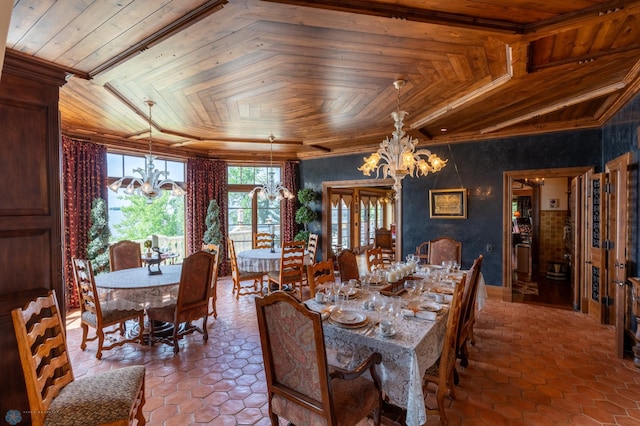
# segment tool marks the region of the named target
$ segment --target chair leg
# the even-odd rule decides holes
[[[179,350],[178,337],[178,332],[180,324],[178,323],[174,323],[173,326],[173,342],[174,346],[173,350],[174,354],[178,354]]]
[[[454,368],[453,371],[453,379],[454,385],[459,385],[460,379],[459,375],[456,368]]]
[[[436,397],[438,409],[440,417],[440,424],[446,426],[448,423],[444,407],[444,398],[446,391],[446,389],[442,389],[439,385],[438,388]]]
[[[86,345],[88,333],[88,327],[85,323],[81,324],[82,332],[82,340],[80,346],[81,350],[85,350],[87,345]]]
[[[468,367],[468,360],[469,354],[467,345],[468,339],[465,339],[462,343],[460,347],[459,355],[460,357],[460,365],[464,367]]]
[[[102,356],[102,350],[104,342],[104,332],[102,329],[98,330],[97,328],[96,332],[98,339],[98,346],[96,356],[96,358],[100,360]]]
[[[203,340],[206,342],[208,339],[207,320],[208,316],[206,314],[203,319],[202,329],[203,333]]]

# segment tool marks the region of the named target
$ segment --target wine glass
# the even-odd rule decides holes
[[[381,318],[381,312],[382,312],[384,308],[386,303],[385,298],[380,292],[376,291],[371,294],[370,306],[377,312],[378,320],[378,322]]]
[[[417,290],[417,285],[415,280],[406,280],[404,283],[404,289],[408,292],[409,296],[411,300],[415,295]]]

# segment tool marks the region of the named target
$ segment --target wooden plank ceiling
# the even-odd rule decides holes
[[[396,107],[398,96],[392,84],[395,79],[408,80],[400,95],[400,108],[409,112],[404,128],[426,146],[571,129],[599,127],[638,92],[640,63],[640,1],[570,0],[433,0],[428,2],[415,0],[270,0],[126,0],[15,0],[7,40],[7,55],[26,56],[62,67],[71,75],[61,92],[60,106],[63,134],[130,150],[146,150],[148,133],[147,99],[155,102],[152,133],[155,153],[180,156],[200,155],[216,158],[266,160],[269,154],[268,135],[275,135],[274,159],[291,159],[370,152],[394,129],[390,114]]]

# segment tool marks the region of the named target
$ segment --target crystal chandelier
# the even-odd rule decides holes
[[[266,184],[256,187],[249,193],[249,197],[253,199],[256,192],[258,193],[260,198],[268,200],[269,202],[280,201],[286,199],[290,200],[295,198],[295,195],[279,183],[276,183],[274,179],[274,174],[272,165],[273,163],[273,142],[275,139],[274,135],[269,137],[270,145],[270,166],[268,171]]]
[[[395,122],[395,129],[391,138],[387,137],[380,145],[379,149],[368,157],[364,158],[364,164],[358,168],[364,175],[369,176],[373,170],[380,176],[393,178],[395,182],[393,186],[395,193],[395,198],[399,198],[402,179],[407,175],[414,177],[440,171],[446,164],[448,160],[443,160],[426,149],[414,149],[419,141],[405,133],[403,119],[409,113],[400,110],[400,90],[405,84],[405,80],[396,80],[393,84],[397,91],[397,110],[390,114]]]
[[[124,190],[124,194],[142,196],[147,199],[147,203],[151,203],[161,195],[161,188],[165,185],[171,185],[171,196],[183,196],[187,192],[175,182],[168,178],[169,172],[156,170],[153,162],[156,158],[152,153],[152,111],[153,101],[149,100],[145,102],[149,108],[149,152],[145,157],[145,169],[139,168],[134,169],[133,172],[139,174],[141,178],[130,176],[126,176],[119,179],[110,185],[109,188],[116,193],[126,179],[131,180]]]

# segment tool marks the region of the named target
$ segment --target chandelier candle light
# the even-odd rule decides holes
[[[285,187],[280,184],[275,182],[272,164],[273,164],[273,142],[275,139],[274,135],[269,137],[270,145],[270,164],[267,176],[267,180],[266,184],[254,188],[248,195],[252,200],[256,192],[257,192],[261,198],[272,202],[276,200],[281,201],[285,199],[291,200],[295,198],[295,195]]]
[[[132,171],[138,173],[141,177],[124,176],[108,186],[112,191],[117,192],[126,179],[131,179],[123,192],[128,195],[136,195],[145,197],[150,205],[153,200],[161,195],[161,188],[165,185],[172,185],[171,196],[184,196],[186,191],[175,182],[168,178],[169,172],[157,170],[154,165],[154,161],[156,158],[152,153],[152,115],[151,111],[154,104],[151,100],[145,101],[149,108],[149,152],[145,157],[145,169],[137,168]]]
[[[388,137],[380,144],[380,148],[374,153],[364,159],[364,164],[358,168],[364,175],[369,176],[373,170],[380,176],[393,178],[395,182],[393,186],[396,200],[400,195],[402,179],[407,175],[414,177],[422,175],[426,176],[429,172],[434,173],[439,171],[446,165],[447,161],[440,158],[426,149],[415,150],[418,140],[410,136],[403,130],[404,118],[408,113],[400,110],[400,90],[405,84],[405,80],[396,80],[393,84],[397,91],[397,110],[390,114],[395,123],[395,129],[392,133],[392,138]]]

